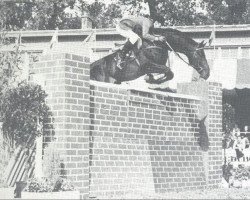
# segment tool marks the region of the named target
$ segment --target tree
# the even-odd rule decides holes
[[[115,25],[114,21],[116,17],[121,17],[121,10],[118,4],[109,4],[107,5],[96,0],[95,2],[89,3],[85,0],[53,0],[47,1],[32,0],[21,3],[13,2],[9,1],[5,1],[0,3],[0,28],[7,30],[53,30],[58,27],[60,29],[77,29],[81,28],[81,14],[89,13],[93,19],[95,27],[100,28],[112,27]],[[74,13],[77,9],[79,11]]]
[[[82,15],[86,13],[89,14],[93,21],[93,27],[96,28],[104,28],[115,27],[115,20],[116,18],[120,18],[122,17],[121,13],[121,9],[119,5],[115,4],[105,4],[96,0],[91,4],[85,3],[87,2],[83,0],[79,0],[80,6],[79,4],[78,8]]]
[[[1,30],[5,29],[6,30],[18,30],[21,28],[26,26],[26,24],[32,16],[32,11],[33,3],[16,3],[12,1],[1,1],[0,4],[0,26]]]
[[[69,14],[65,12],[66,8],[72,9],[75,3],[75,1],[63,0],[51,0],[49,1],[38,1],[34,4],[33,9],[34,14],[32,20],[34,21],[30,24],[33,24],[33,28],[31,27],[32,29],[45,30],[49,30],[53,29],[53,30],[58,27],[60,29],[64,29],[68,27],[64,24],[68,25],[68,20],[72,20],[70,14]],[[73,27],[70,28],[74,28],[74,25]],[[78,28],[80,27],[75,27]]]
[[[249,23],[250,15],[250,0],[202,0],[198,1],[190,0],[174,0],[176,1],[168,0],[145,0],[149,5],[151,13],[151,17],[155,20],[159,21],[162,25],[168,26],[173,25],[188,25],[211,24],[215,23],[218,24],[238,24]],[[120,0],[122,4],[127,5],[135,5],[141,2],[143,0]]]
[[[38,128],[40,125],[45,129],[49,129],[50,125],[49,126],[48,121],[51,116],[49,109],[45,102],[47,95],[41,88],[41,86],[33,85],[23,82],[18,87],[14,87],[8,88],[6,92],[1,96],[0,113],[1,119],[3,123],[3,133],[5,137],[12,147],[22,146],[23,147],[31,147],[34,143],[36,137],[42,135],[42,130]],[[48,133],[45,131],[43,131],[43,134]]]
[[[60,29],[79,29],[81,26],[81,16],[87,12],[92,18],[94,23],[94,27],[101,28],[114,27],[116,23],[114,19],[122,17],[122,11],[124,7],[132,5],[131,10],[143,0],[120,0],[115,4],[106,4],[98,0],[90,3],[86,0],[52,0],[48,1],[30,0],[20,3],[9,1],[4,1],[0,2],[0,27],[9,30],[17,30],[21,29],[30,30],[53,30],[57,27]],[[249,12],[250,2],[247,0],[204,0],[197,1],[193,0],[145,0],[149,5],[152,18],[165,26],[180,25],[190,25],[211,24],[215,22],[218,24],[240,24],[249,22]]]
[[[247,8],[247,0],[203,0],[202,5],[203,3],[203,7],[205,7],[208,13],[208,17],[211,21],[215,21],[216,24],[240,24],[247,23],[247,18],[249,14]]]
[[[154,21],[158,21],[162,25],[166,26],[179,25],[194,25],[205,24],[207,20],[207,17],[201,12],[197,11],[197,7],[199,6],[195,1],[191,0],[174,0],[176,1],[168,0],[145,0],[148,4],[150,8],[150,14]],[[120,0],[122,4],[126,5],[133,5],[135,6],[143,0],[137,1],[139,0]]]
[[[14,47],[12,51],[0,51],[0,97],[1,99],[1,95],[5,92],[5,90],[13,84],[18,76],[18,75],[20,71],[20,64],[22,63],[21,58],[21,53],[19,49],[20,44],[18,41],[21,38],[18,38],[15,46]],[[4,31],[3,30],[0,34],[0,49],[6,45],[8,45],[10,43],[10,39],[6,37],[6,32]]]

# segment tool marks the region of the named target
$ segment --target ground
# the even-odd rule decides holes
[[[123,197],[120,196],[119,199],[163,199],[161,200],[170,199],[250,199],[250,188],[245,189],[241,188],[240,189],[234,188],[220,188],[222,189],[217,189],[197,190],[181,192],[170,192],[165,194],[145,195],[127,195]],[[116,199],[115,197],[111,197],[112,199]]]

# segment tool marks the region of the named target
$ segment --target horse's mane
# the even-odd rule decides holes
[[[116,54],[121,50],[118,50],[120,49],[116,50],[113,52],[95,61],[91,64],[92,67],[96,66],[100,64],[106,60],[107,59],[112,59],[115,55]]]
[[[192,39],[193,38],[188,37],[187,33],[182,32],[176,29],[170,28],[154,28],[154,34],[164,35],[169,34],[167,35],[172,35],[181,37],[181,38],[186,40],[188,42],[194,45],[195,45],[198,43]]]

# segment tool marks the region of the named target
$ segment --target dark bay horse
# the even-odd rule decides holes
[[[117,61],[119,58],[120,49],[111,54],[92,63],[91,66],[90,75],[92,80],[107,82],[119,83],[124,81],[128,81],[136,79],[143,75],[147,74],[149,75],[152,73],[160,73],[165,74],[164,82],[172,79],[174,75],[172,71],[166,65],[168,57],[168,51],[173,51],[177,52],[182,53],[187,56],[190,65],[200,74],[200,78],[208,79],[210,72],[209,66],[207,62],[204,50],[205,42],[198,43],[191,39],[186,34],[174,29],[166,28],[168,29],[155,29],[153,34],[161,35],[166,37],[167,43],[157,42],[154,43],[143,39],[142,48],[139,50],[135,47],[132,52],[132,56],[125,58],[125,66],[121,69],[117,67]]]

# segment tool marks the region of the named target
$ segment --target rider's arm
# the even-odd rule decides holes
[[[147,39],[153,42],[153,41],[157,41],[158,39],[159,38],[150,34],[149,33],[150,28],[153,27],[153,22],[150,20],[144,20],[143,23],[142,32],[143,38]]]

